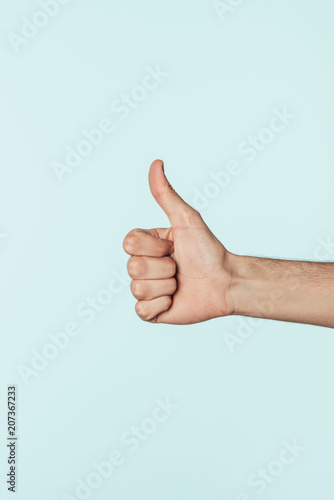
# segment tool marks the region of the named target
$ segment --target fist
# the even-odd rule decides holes
[[[135,309],[141,319],[152,323],[191,324],[234,313],[233,304],[229,297],[229,292],[231,281],[231,255],[207,227],[200,214],[185,202],[174,190],[165,176],[163,162],[157,159],[151,166],[149,173],[149,182],[151,193],[167,216],[171,225],[169,228],[141,229],[134,229],[127,234],[123,242],[123,248],[130,256],[128,263],[128,273],[132,280],[131,285],[131,292],[137,300]]]

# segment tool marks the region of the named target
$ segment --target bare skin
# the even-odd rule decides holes
[[[288,261],[235,255],[228,251],[209,229],[198,212],[186,203],[175,191],[166,179],[162,160],[157,160],[152,163],[149,174],[149,183],[152,195],[168,217],[171,227],[150,229],[134,229],[127,234],[123,243],[124,250],[131,256],[128,262],[128,272],[132,279],[131,290],[137,301],[135,308],[141,319],[153,323],[161,323],[185,325],[230,315],[239,315],[318,325],[334,328],[334,263],[327,263]]]

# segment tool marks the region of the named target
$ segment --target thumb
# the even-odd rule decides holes
[[[166,214],[172,226],[175,225],[189,225],[189,221],[191,220],[191,216],[198,213],[180,197],[173,188],[167,179],[164,172],[164,164],[162,160],[155,160],[151,165],[149,172],[149,184],[152,195]]]

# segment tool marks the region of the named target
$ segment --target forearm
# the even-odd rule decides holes
[[[281,260],[241,256],[230,254],[231,283],[229,295],[232,306],[233,314],[238,315],[318,325],[334,328],[334,263],[325,263]]]

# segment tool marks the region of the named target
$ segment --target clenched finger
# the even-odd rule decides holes
[[[169,255],[173,252],[173,242],[169,240],[160,238],[156,229],[151,230],[135,229],[127,234],[123,242],[123,247],[126,253],[130,255],[143,256],[161,257]]]
[[[168,310],[172,303],[172,298],[169,296],[164,296],[152,300],[144,301],[138,301],[136,304],[135,309],[140,318],[145,321],[150,321],[155,319],[159,314]]]
[[[177,283],[175,278],[168,278],[170,279],[142,280],[136,279],[131,282],[131,289],[132,293],[136,299],[141,300],[151,300],[155,298],[163,296],[172,295],[175,293],[177,287]]]
[[[156,279],[165,279],[170,278],[174,276],[176,271],[176,264],[174,260],[170,257],[146,257],[132,256],[128,261],[127,267],[129,275],[132,279],[141,279],[145,280]]]

